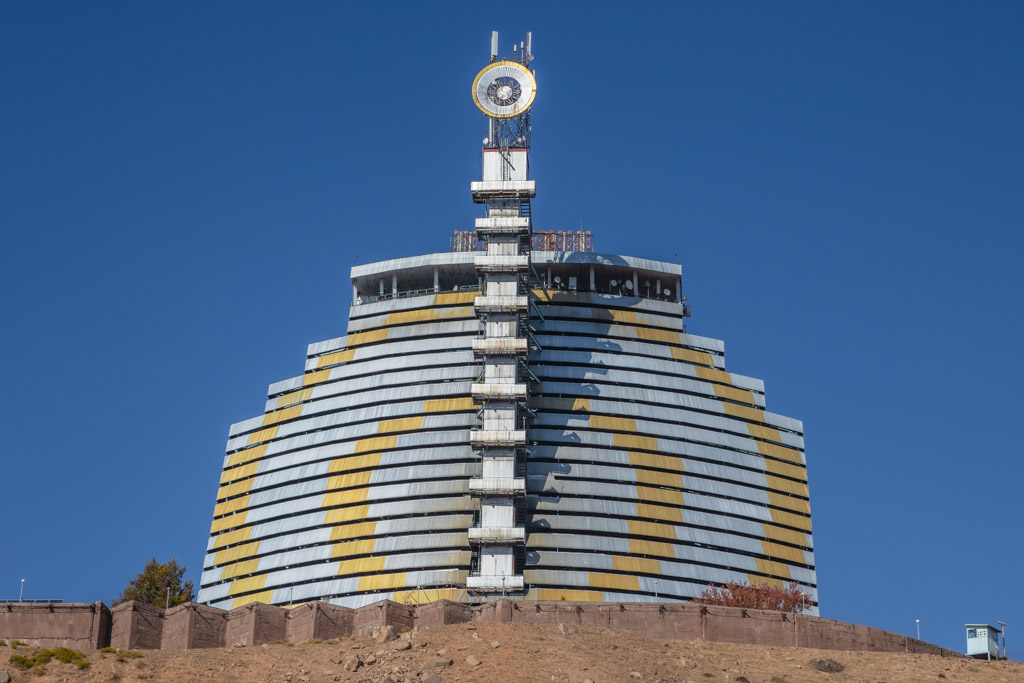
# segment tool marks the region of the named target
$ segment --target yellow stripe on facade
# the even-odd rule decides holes
[[[767,484],[769,488],[774,489],[806,498],[809,497],[809,493],[807,484],[777,477],[766,475]]]
[[[810,515],[810,508],[809,501],[779,493],[768,491],[769,504],[775,507],[780,507],[797,512]]]
[[[463,397],[461,398],[437,399],[424,401],[423,408],[423,413],[457,412],[455,411],[472,411],[477,409],[477,405],[472,397]]]
[[[406,584],[406,573],[382,574],[360,577],[357,590],[362,591],[373,591],[390,589],[398,587],[404,587]]]
[[[637,516],[642,518],[655,519],[678,523],[682,524],[683,520],[682,510],[678,507],[671,507],[646,503],[636,503],[635,506]],[[672,537],[675,537],[673,532]]]
[[[613,556],[613,568],[618,571],[661,575],[660,561],[644,558],[619,556]]]
[[[791,578],[789,566],[778,562],[757,558],[756,562],[758,573],[766,574],[787,579]]]
[[[224,580],[255,573],[258,569],[259,561],[254,559],[235,563],[224,568],[220,576],[220,580]]]
[[[342,524],[359,519],[365,519],[369,511],[369,504],[359,506],[330,510],[325,513],[324,525]],[[331,541],[341,540],[367,534],[363,534],[347,535],[346,530],[358,530],[357,527],[362,527],[363,525],[358,524],[354,525],[348,525],[332,529],[331,536]],[[367,522],[363,524],[375,526],[376,522]],[[374,533],[371,526],[370,534]]]
[[[638,499],[650,502],[660,503],[666,505],[671,505],[680,507],[684,505],[682,492],[643,486],[635,486]]]
[[[651,555],[663,557],[674,558],[676,553],[672,544],[660,542],[634,539],[629,539],[629,543],[630,553],[637,555]]]
[[[386,559],[383,555],[376,557],[370,557],[341,561],[336,575],[345,576],[356,574],[364,574],[370,572],[377,572],[384,569]]]
[[[626,450],[658,450],[657,439],[649,436],[642,436],[637,434],[638,428],[635,418],[612,417],[599,415],[591,415],[589,421],[590,428],[612,431],[613,444],[617,447]]]
[[[273,590],[268,590],[262,592],[236,598],[232,603],[232,609],[256,602],[269,604],[273,598]]]
[[[360,538],[371,536],[375,533],[376,521],[369,521],[352,524],[344,524],[331,529],[330,541],[334,542],[346,540],[354,538]],[[369,506],[362,506],[353,509],[356,511],[363,511],[363,515],[359,516],[360,519],[364,516]]]
[[[592,571],[588,573],[588,582],[591,587],[598,588],[617,590],[635,591],[639,590],[639,581],[638,577],[634,576],[610,574]]]
[[[224,533],[214,537],[214,541],[213,548],[220,548],[229,545],[234,545],[248,540],[252,531],[252,527],[248,527]]]
[[[776,460],[765,459],[765,465],[768,472],[781,476],[797,479],[803,482],[807,482],[807,475],[806,468],[800,465],[796,465],[780,462]]]
[[[732,386],[733,382],[730,373],[716,368],[700,367],[696,367],[695,372],[698,378],[714,383],[719,383]]]
[[[345,346],[349,347],[349,350],[357,346],[383,341],[387,339],[389,331],[388,329],[378,329],[364,332],[358,332],[348,335],[345,341]]]
[[[275,404],[275,409],[279,409],[302,403],[309,400],[313,392],[313,388],[305,388],[282,395],[278,398]]]
[[[578,398],[573,401],[571,411],[577,411],[590,412],[590,399],[584,398]]]
[[[251,446],[260,443],[272,440],[276,437],[279,428],[275,426],[270,428],[260,430],[250,435],[247,445]]]
[[[329,478],[326,488],[328,490],[343,489],[364,486],[370,482],[372,471],[361,471],[332,476]]]
[[[412,323],[440,320],[447,320],[461,318],[477,318],[473,306],[463,306],[455,308],[427,308],[393,313],[388,316],[382,326],[387,327]]]
[[[770,557],[783,560],[794,563],[802,564],[806,564],[806,558],[803,551],[792,547],[774,543],[767,541],[761,541],[762,545],[763,553]]]
[[[756,441],[760,454],[803,465],[803,459],[800,451],[790,448],[767,443],[760,441]]]
[[[762,576],[755,574],[748,574],[747,576],[749,586],[755,586],[768,585],[781,588],[784,584],[783,579]]]
[[[764,422],[764,414],[762,409],[745,406],[742,406],[731,403],[722,403],[725,414],[745,420],[750,420],[756,422]]]
[[[374,552],[376,543],[376,539],[365,539],[356,541],[350,541],[342,543],[338,543],[333,546],[331,554],[331,558],[345,557],[370,554]],[[376,523],[370,523],[374,528]],[[374,531],[371,527],[370,534]]]
[[[215,506],[214,517],[218,517],[247,508],[250,501],[251,496],[242,496],[244,497],[235,498],[231,500],[219,503]]]
[[[592,428],[613,431],[622,431],[634,434],[637,430],[636,419],[619,417],[613,417],[598,415],[592,415],[589,420],[589,423]]]
[[[397,432],[415,431],[421,429],[424,420],[423,416],[412,417],[380,421],[378,425],[377,434],[383,434]]]
[[[316,368],[319,370],[327,367],[350,362],[354,358],[355,349],[350,348],[343,350],[327,354],[318,358]]]
[[[713,383],[712,387],[716,396],[720,398],[736,401],[747,404],[755,404],[754,392],[729,386],[725,386]]]
[[[215,554],[214,565],[217,566],[254,556],[259,553],[260,541],[240,545],[224,550],[219,551]]]
[[[670,487],[682,489],[683,487],[682,475],[662,472],[658,472],[642,469],[635,469],[636,482],[656,486]]]
[[[780,432],[774,428],[749,423],[746,425],[749,435],[755,438],[781,443],[782,439]]]
[[[216,500],[220,501],[237,496],[243,493],[247,493],[251,488],[256,479],[250,478],[244,480],[235,482],[229,485],[221,486],[218,490]]]
[[[788,529],[784,529],[770,524],[763,524],[764,534],[766,538],[781,542],[804,547],[810,547],[810,543],[805,533]]]
[[[229,595],[235,595],[263,589],[267,581],[268,573],[259,575],[233,581],[228,592]]]
[[[437,306],[451,305],[463,303],[474,303],[475,297],[480,294],[477,290],[472,291],[453,293],[440,293],[435,295],[434,303]]]
[[[810,518],[776,509],[772,508],[770,511],[772,521],[778,524],[802,529],[808,532],[812,530]]]
[[[618,448],[629,451],[634,450],[643,450],[658,451],[658,443],[656,437],[644,436],[633,434],[612,433],[613,445]]]
[[[247,515],[247,510],[240,513],[214,519],[211,525],[211,535],[219,533],[225,529],[244,526]]]
[[[329,380],[331,370],[318,370],[318,371],[307,373],[303,376],[303,386],[308,386],[321,383]]]
[[[395,447],[397,440],[397,436],[387,436],[383,437],[374,437],[364,438],[357,441],[354,447],[353,454],[360,454],[374,451],[389,450]]]
[[[568,590],[544,588],[540,588],[535,590],[536,600],[561,601],[588,602],[600,602],[604,601],[604,596],[602,592],[582,590]]]
[[[636,324],[638,321],[638,316],[634,311],[613,309],[592,309],[594,320],[612,320],[618,323],[631,324]]]
[[[265,444],[252,448],[248,448],[235,453],[229,457],[227,467],[231,467],[260,459],[264,457],[267,446]]]
[[[333,507],[364,502],[367,498],[369,488],[361,488],[342,491],[338,491],[325,494],[320,507]],[[366,473],[368,480],[370,472]]]
[[[423,604],[445,600],[455,602],[459,602],[459,590],[454,588],[441,589],[431,588],[423,588],[419,590],[396,591],[393,595],[392,600],[404,604]]]
[[[669,344],[680,344],[680,333],[677,331],[673,331],[665,329],[642,327],[634,327],[636,338],[641,340]]]
[[[672,359],[684,361],[689,363],[710,366],[714,366],[713,356],[709,353],[681,347],[673,346],[671,350]]]
[[[678,456],[659,455],[659,454],[635,452],[628,452],[629,462],[636,467],[645,467],[663,469],[670,469],[680,472],[684,472],[684,465],[682,459]]]
[[[381,458],[381,453],[370,453],[335,459],[330,463],[328,473],[333,473],[374,467],[378,466]]]
[[[674,539],[676,536],[675,530],[672,526],[651,522],[647,522],[632,520],[628,520],[628,526],[629,534],[639,536],[651,536]]]
[[[265,427],[296,418],[302,415],[303,405],[296,405],[281,410],[277,410],[265,414],[262,426]]]
[[[229,482],[238,481],[252,476],[257,473],[259,466],[259,462],[254,462],[238,467],[225,469],[222,473],[220,481],[222,485]]]

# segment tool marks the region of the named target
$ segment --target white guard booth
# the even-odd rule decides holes
[[[976,658],[999,659],[998,641],[1000,629],[994,626],[986,624],[965,624],[967,643],[966,655]]]

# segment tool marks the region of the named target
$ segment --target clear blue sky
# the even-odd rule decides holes
[[[822,612],[826,616],[911,634],[919,617],[924,639],[962,649],[964,621],[1008,621],[1012,656],[1024,659],[1022,567],[1021,318],[1024,193],[1024,5],[1017,2],[545,3],[499,12],[476,3],[0,3],[0,272],[3,306],[0,460],[0,598],[15,597],[24,576],[27,597],[110,601],[149,558],[179,558],[198,581],[229,424],[261,413],[268,383],[301,374],[306,344],[345,333],[352,264],[447,249],[449,232],[478,215],[468,193],[486,123],[469,98],[471,79],[487,59],[490,30],[501,30],[504,48],[533,30],[539,93],[533,113],[537,227],[592,229],[597,250],[680,261],[694,312],[690,331],[726,340],[728,369],[766,380],[769,410],[805,420]]]

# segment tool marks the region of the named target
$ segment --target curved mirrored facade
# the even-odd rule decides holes
[[[526,455],[514,476],[525,478],[525,491],[514,497],[514,522],[506,533],[524,536],[513,547],[514,567],[500,593],[532,599],[623,601],[682,601],[700,594],[709,583],[796,581],[817,602],[802,423],[766,411],[763,382],[726,371],[723,342],[685,333],[678,265],[596,253],[532,252],[534,277],[525,366],[529,386]],[[481,284],[472,253],[455,252],[369,264],[352,270],[354,302],[346,336],[310,345],[303,374],[270,386],[265,414],[232,426],[201,583],[200,601],[228,609],[254,601],[282,604],[320,599],[355,607],[381,600],[486,599],[500,588],[474,590],[473,581],[489,539],[481,539],[480,514],[495,490],[474,493],[474,487],[487,486],[478,436],[484,413],[479,390],[484,364],[479,348],[486,324],[475,310]]]

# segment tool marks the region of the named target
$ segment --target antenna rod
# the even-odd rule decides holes
[[[490,53],[491,61],[493,61],[497,58],[498,50],[498,31],[492,31],[491,42],[491,48]]]

